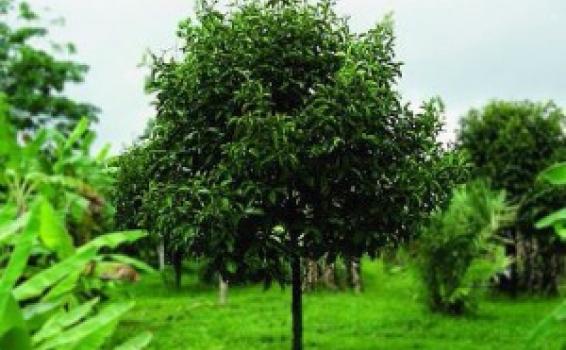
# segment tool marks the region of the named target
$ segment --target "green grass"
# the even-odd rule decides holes
[[[536,324],[559,304],[561,300],[488,298],[481,302],[478,315],[459,318],[432,314],[418,301],[418,286],[413,275],[407,271],[392,275],[384,273],[381,264],[376,262],[364,265],[365,292],[361,295],[344,292],[325,291],[304,295],[305,349],[411,349],[452,350],[477,349],[514,350],[524,348],[525,339]],[[182,290],[176,291],[164,286],[160,277],[147,277],[138,284],[124,287],[117,292],[119,298],[134,298],[137,302],[135,309],[130,312],[119,327],[115,342],[149,329],[155,335],[150,349],[224,349],[229,350],[272,349],[290,349],[290,289],[281,290],[278,286],[265,292],[261,286],[231,287],[229,304],[223,307],[216,305],[216,289],[198,284],[193,275],[187,275]],[[566,335],[557,326],[539,345],[538,349],[561,349],[561,344],[566,343]]]

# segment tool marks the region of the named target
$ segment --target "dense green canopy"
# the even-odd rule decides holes
[[[206,1],[200,3],[196,18],[182,22],[178,34],[185,44],[176,59],[156,57],[148,88],[156,94],[157,117],[148,139],[125,156],[146,170],[137,177],[123,173],[125,180],[122,202],[135,197],[131,183],[144,183],[140,220],[152,232],[164,238],[170,248],[209,259],[214,269],[229,279],[244,275],[247,269],[261,270],[266,281],[277,280],[283,283],[288,279],[286,264],[292,262],[294,292],[300,293],[300,257],[315,259],[325,256],[331,260],[340,255],[358,257],[366,253],[376,255],[382,247],[399,243],[411,237],[423,217],[443,200],[452,184],[462,180],[462,156],[446,152],[437,140],[441,127],[442,102],[436,99],[424,104],[421,112],[416,113],[403,104],[395,86],[401,74],[401,63],[395,59],[393,25],[389,16],[366,33],[352,34],[347,21],[335,14],[332,0],[309,3],[301,1],[271,2],[249,0],[222,12]],[[120,216],[131,217],[132,211],[125,207]]]

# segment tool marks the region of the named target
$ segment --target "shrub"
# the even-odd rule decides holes
[[[456,188],[446,209],[437,211],[431,216],[430,221],[422,230],[418,248],[419,267],[426,294],[426,299],[431,310],[455,314],[461,314],[476,309],[478,296],[495,273],[502,270],[507,264],[503,247],[500,245],[496,234],[501,227],[513,219],[513,210],[506,204],[504,192],[492,192],[484,183],[476,182]]]
[[[54,130],[42,129],[20,141],[6,114],[7,109],[0,94],[0,349],[100,349],[116,328],[119,318],[132,307],[133,303],[100,303],[99,289],[105,285],[100,280],[95,267],[101,269],[117,261],[147,268],[144,264],[125,256],[107,253],[124,243],[130,243],[146,236],[142,231],[119,232],[112,234],[99,235],[91,240],[84,234],[77,245],[71,232],[91,232],[105,198],[98,192],[110,178],[101,163],[89,156],[88,121],[82,120],[67,138]],[[144,333],[129,340],[119,348],[140,349],[149,343],[151,334]]]

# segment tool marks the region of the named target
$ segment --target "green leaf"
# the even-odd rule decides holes
[[[550,214],[542,219],[541,219],[535,223],[535,227],[538,229],[542,229],[547,228],[553,226],[559,222],[564,221],[566,220],[566,208],[557,211]]]
[[[37,345],[41,342],[54,337],[61,333],[65,329],[75,324],[80,321],[88,315],[99,301],[99,299],[95,298],[67,312],[62,311],[52,316],[32,338],[33,344]]]
[[[11,294],[12,293],[4,293],[0,295],[0,349],[10,349],[25,350],[32,349],[31,342],[25,322],[21,310]]]
[[[79,279],[83,271],[78,271],[69,274],[60,281],[53,287],[49,291],[41,300],[44,301],[50,301],[58,299],[66,294],[71,293],[76,287]]]
[[[67,139],[65,143],[64,148],[66,150],[71,149],[82,137],[88,130],[89,126],[90,123],[88,118],[84,117],[80,121],[76,126]]]
[[[0,282],[0,295],[8,294],[14,286],[27,266],[27,262],[33,247],[33,241],[36,236],[39,225],[39,211],[36,203],[32,209],[29,220],[23,232],[19,237],[14,251],[11,255],[8,265],[3,272]]]
[[[558,163],[548,168],[542,172],[539,176],[541,179],[546,181],[554,185],[566,185],[566,163]]]
[[[37,350],[45,350],[55,348],[67,347],[80,345],[80,342],[92,334],[97,332],[115,322],[124,314],[132,308],[134,304],[133,302],[112,304],[106,306],[95,316],[63,332],[57,337],[50,340],[42,344]]]
[[[95,157],[95,160],[99,162],[100,162],[104,161],[107,157],[111,149],[111,145],[109,144],[107,144],[103,146],[103,147],[98,153]]]
[[[147,347],[151,341],[153,336],[150,332],[144,332],[128,340],[122,344],[116,347],[114,350],[139,350],[143,349]]]
[[[125,231],[106,234],[98,237],[87,243],[78,249],[80,251],[85,249],[94,248],[99,249],[105,247],[111,248],[113,249],[125,243],[131,243],[136,241],[148,235],[145,231],[137,230],[131,231]]]
[[[49,201],[43,199],[40,206],[41,210],[39,236],[45,247],[56,252],[59,259],[65,259],[74,253],[74,247],[71,236],[70,236],[65,227],[63,217],[59,216]]]
[[[118,319],[117,321],[112,322],[87,336],[79,341],[77,345],[71,348],[70,350],[99,350],[106,341],[114,332],[118,324]]]
[[[29,217],[29,213],[26,213],[14,220],[11,220],[4,222],[0,225],[0,244],[2,244],[11,238],[28,224]]]
[[[68,300],[61,298],[53,301],[47,302],[43,302],[35,303],[28,305],[22,309],[23,315],[26,321],[26,325],[30,333],[32,333],[43,326],[43,324]]]
[[[152,274],[157,272],[154,268],[142,261],[125,255],[117,254],[108,254],[110,255],[106,255],[113,260],[130,265],[141,271]]]
[[[566,227],[564,223],[563,222],[555,225],[554,226],[555,233],[556,233],[561,240],[566,241]]]
[[[86,264],[95,257],[97,250],[94,246],[89,248],[79,251],[70,257],[45,270],[42,271],[35,275],[19,286],[14,291],[14,295],[17,300],[24,300],[39,296],[48,288],[54,285],[68,275],[82,270]]]

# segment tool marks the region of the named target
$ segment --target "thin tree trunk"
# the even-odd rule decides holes
[[[303,350],[303,342],[302,338],[303,334],[302,315],[302,298],[301,267],[301,259],[298,253],[298,234],[292,230],[291,233],[291,244],[297,254],[291,257],[292,283],[292,304],[291,308],[292,316],[292,330],[293,334],[292,343],[292,350]]]
[[[306,263],[306,274],[305,278],[303,282],[303,291],[312,291],[316,289],[318,284],[319,276],[319,268],[317,260],[308,259]]]
[[[159,269],[160,271],[164,271],[165,265],[165,247],[164,240],[165,239],[161,238],[157,248],[158,259]]]
[[[325,263],[323,270],[323,281],[326,287],[332,290],[336,290],[337,289],[336,278],[336,268],[335,263]]]
[[[354,292],[358,294],[362,292],[363,286],[362,287],[361,267],[360,258],[351,258],[351,266],[350,264],[352,280],[352,285]]]
[[[219,273],[219,304],[222,305],[226,305],[227,301],[228,293],[228,283]]]
[[[183,254],[179,251],[175,251],[173,255],[173,265],[175,276],[175,287],[180,289],[181,285],[182,271],[182,266]]]

